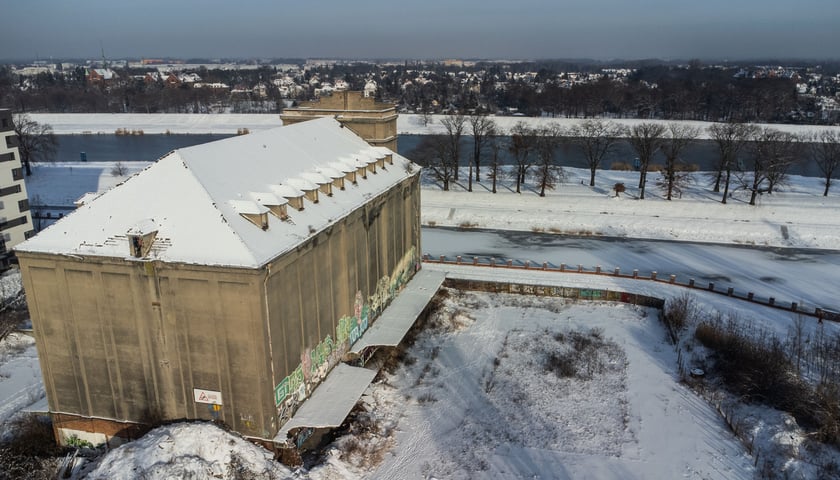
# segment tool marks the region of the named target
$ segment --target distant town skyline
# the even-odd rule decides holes
[[[31,0],[6,3],[0,23],[0,59],[98,58],[102,47],[107,58],[380,58],[411,59],[464,58],[529,59],[551,58],[634,59],[714,59],[727,60],[769,58],[840,59],[840,3],[836,0],[804,0],[797,2],[766,0],[683,2],[668,0],[591,0],[587,2],[468,0],[453,2],[438,0],[411,3],[362,0],[351,2],[287,2],[272,0],[242,0],[235,2],[182,0],[177,2],[150,0],[141,2]]]

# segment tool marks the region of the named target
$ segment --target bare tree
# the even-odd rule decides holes
[[[488,141],[489,136],[491,136],[497,127],[494,121],[486,115],[477,113],[470,116],[468,120],[473,138],[473,157],[470,169],[469,191],[472,191],[472,165],[475,165],[475,180],[480,183],[480,165],[482,149]]]
[[[492,193],[497,193],[497,181],[501,173],[500,156],[501,151],[506,147],[500,135],[494,132],[492,135],[488,136],[488,143],[491,153],[488,177],[492,182]]]
[[[666,128],[664,125],[656,123],[646,123],[648,122],[635,125],[630,129],[628,140],[631,146],[638,156],[639,160],[640,178],[639,185],[640,195],[640,199],[644,199],[644,195],[647,171],[653,156],[661,148]]]
[[[532,129],[522,122],[518,122],[511,130],[510,135],[510,142],[508,146],[508,150],[513,156],[516,163],[514,173],[516,184],[516,193],[521,193],[521,185],[525,180],[526,174],[531,165],[530,156],[534,148],[534,133]]]
[[[424,109],[421,114],[421,121],[423,122],[423,126],[425,127],[433,123],[434,123],[434,118],[431,112],[426,109]]]
[[[445,115],[440,121],[445,130],[445,138],[448,143],[448,147],[447,151],[450,156],[449,163],[454,166],[454,180],[459,180],[459,170],[461,147],[461,140],[467,123],[466,118],[461,114]]]
[[[662,173],[663,177],[662,186],[666,193],[666,200],[672,200],[672,195],[675,191],[681,196],[683,186],[690,177],[681,166],[680,156],[687,147],[698,137],[700,132],[699,128],[685,124],[675,123],[668,123],[667,135],[660,148],[665,158],[665,164]]]
[[[751,192],[751,196],[749,204],[754,206],[758,195],[769,191],[769,187],[764,185],[769,182],[769,175],[777,175],[775,172],[784,165],[789,165],[795,157],[796,137],[788,133],[767,127],[756,131],[753,137],[752,162],[750,169],[739,172],[739,179],[742,187]],[[780,179],[776,177],[776,184]]]
[[[732,171],[737,166],[738,156],[749,140],[755,136],[757,129],[755,125],[731,122],[729,123],[718,123],[711,125],[708,129],[710,137],[715,141],[720,155],[713,192],[719,192],[722,179],[724,184],[724,190],[721,203],[727,204]]]
[[[419,143],[410,154],[411,158],[431,171],[435,179],[440,182],[444,191],[450,190],[450,185],[453,179],[457,164],[452,162],[452,158],[450,150],[450,143],[445,135],[427,135],[422,137]]]
[[[537,170],[537,185],[540,190],[539,196],[544,198],[546,189],[554,189],[555,185],[558,180],[563,178],[563,173],[562,169],[555,161],[555,152],[560,143],[562,131],[560,127],[555,124],[542,127],[535,131],[534,144],[536,154],[538,159]]]
[[[779,141],[780,143],[777,150],[778,154],[767,166],[767,193],[771,195],[776,187],[786,182],[789,168],[800,161],[802,150],[801,138],[797,134],[784,133]]]
[[[831,185],[831,181],[840,165],[840,135],[837,131],[831,130],[825,130],[816,133],[810,138],[809,151],[810,156],[816,163],[823,175],[825,188],[823,195],[827,197]]]
[[[623,128],[620,126],[608,121],[596,120],[586,120],[574,126],[569,130],[570,142],[578,146],[581,150],[585,157],[590,170],[590,186],[594,186],[596,171],[600,164],[607,154],[615,148],[623,132]]]
[[[26,114],[16,114],[14,120],[14,128],[17,136],[20,159],[24,167],[27,176],[32,175],[31,164],[40,161],[50,161],[55,155],[58,143],[56,136],[54,135],[52,127],[48,124],[41,124],[33,120]]]
[[[124,176],[128,174],[128,167],[121,161],[116,161],[111,170],[111,174],[114,176]]]

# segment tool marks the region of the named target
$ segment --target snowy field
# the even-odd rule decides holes
[[[119,128],[130,130],[141,130],[146,134],[236,134],[238,130],[245,128],[252,131],[276,127],[282,125],[279,114],[46,114],[42,113],[29,115],[37,122],[50,124],[56,134],[113,134]],[[414,114],[399,114],[397,128],[399,134],[426,134],[441,133],[443,128],[440,122],[442,115],[432,115],[430,122],[424,122],[423,116]],[[493,116],[498,126],[507,131],[517,123],[522,122],[531,126],[537,126],[546,122],[554,122],[566,128],[582,120],[576,119],[541,117]],[[758,124],[794,133],[810,133],[826,129],[840,130],[840,127],[774,124]],[[614,119],[618,123],[628,126],[643,122],[661,122],[656,120]],[[680,123],[687,123],[705,130],[711,122],[686,121]]]
[[[364,478],[512,478],[597,478],[601,479],[690,478],[725,479],[751,478],[752,462],[712,409],[675,380],[676,352],[668,345],[654,310],[607,303],[571,303],[565,300],[469,293],[449,301],[408,352],[406,364],[369,389],[362,402],[393,439],[393,448],[383,455],[382,462],[355,473]],[[312,478],[336,478],[344,464],[314,468]],[[581,363],[562,375],[551,362],[565,355]],[[341,443],[356,441],[349,436],[338,441],[336,449],[349,448]],[[379,438],[370,439],[375,446],[383,442]]]
[[[706,174],[697,172],[681,197],[667,202],[653,184],[658,174],[650,173],[645,200],[637,200],[638,173],[607,170],[597,171],[595,188],[588,186],[589,174],[586,169],[564,168],[565,179],[542,198],[535,193],[534,181],[526,184],[521,194],[515,194],[510,180],[501,181],[497,189],[499,193],[493,194],[487,181],[474,184],[473,192],[466,192],[466,171],[461,180],[446,193],[425,173],[423,178],[421,223],[427,225],[481,228],[586,235],[804,248],[840,249],[840,183],[824,198],[820,178],[793,176],[773,194],[760,196],[756,206],[748,206],[749,194],[742,190],[734,192],[727,204],[720,203],[720,194],[712,192]],[[70,206],[85,193],[105,191],[128,177],[113,174],[114,164],[109,162],[47,163],[35,165],[33,175],[26,180],[31,205]],[[130,174],[148,166],[146,162],[126,162],[121,165]],[[621,181],[628,190],[617,198],[611,188]]]

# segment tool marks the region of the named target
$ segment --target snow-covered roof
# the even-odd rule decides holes
[[[142,221],[145,229],[157,230],[158,248],[151,248],[148,259],[195,264],[257,268],[272,260],[348,214],[366,202],[412,175],[416,169],[403,168],[409,161],[394,152],[395,166],[321,199],[304,210],[290,212],[287,222],[269,214],[269,227],[264,231],[239,214],[263,212],[266,205],[286,203],[275,197],[300,196],[299,189],[318,186],[307,180],[343,157],[355,157],[357,152],[370,148],[366,142],[330,116],[293,125],[267,130],[173,151],[120,185],[83,205],[69,215],[17,247],[18,251],[131,258],[125,235]],[[150,218],[154,225],[147,225]]]

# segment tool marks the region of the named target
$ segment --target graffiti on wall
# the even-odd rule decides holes
[[[387,306],[420,265],[415,246],[412,246],[399,262],[390,276],[383,276],[377,283],[375,291],[365,300],[361,291],[356,291],[352,316],[346,315],[339,319],[334,338],[328,334],[318,345],[305,349],[301,355],[301,362],[295,370],[281,381],[275,388],[275,401],[278,417],[281,425],[289,419],[299,403],[303,401],[311,391],[341,359],[350,348],[365,332],[371,323]]]

